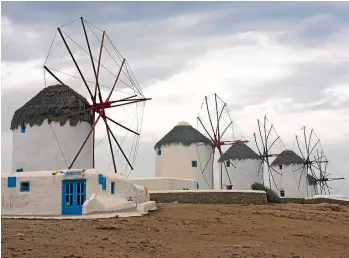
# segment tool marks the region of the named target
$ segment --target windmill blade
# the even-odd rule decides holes
[[[263,139],[260,125],[260,121],[257,119],[258,128],[261,141],[263,149],[263,156],[266,156],[266,149]]]
[[[93,125],[89,132],[80,148],[75,156],[72,161],[68,168],[69,169],[71,169],[75,162],[82,150],[90,136],[98,122],[101,116],[102,115],[99,115]]]
[[[299,181],[298,188],[299,189],[300,189],[300,185],[303,174],[306,169],[303,169],[302,170]],[[304,166],[302,167],[304,168]]]
[[[298,148],[299,151],[302,156],[302,157],[305,161],[306,159],[300,147],[299,140],[298,141],[298,137],[296,134],[295,138],[296,136],[296,140]]]
[[[258,168],[258,176],[259,176],[261,171],[261,169],[263,174],[263,169],[262,170],[263,166],[264,162],[262,160]]]
[[[269,176],[270,175],[275,186],[278,191],[279,189],[279,188],[275,181],[275,179],[273,174],[270,170],[269,172]],[[271,189],[271,184],[270,187]],[[271,166],[270,168],[272,168]]]
[[[256,146],[260,157],[261,157],[263,163],[265,160],[265,158],[258,145],[257,140],[255,132],[253,135],[254,137]]]

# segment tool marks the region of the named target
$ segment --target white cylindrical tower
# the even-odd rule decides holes
[[[85,98],[66,85],[54,85],[45,88],[23,106],[15,111],[11,124],[11,128],[13,135],[12,170],[17,172],[26,171],[40,171],[62,169],[67,169],[80,148],[91,129],[92,119],[92,114],[88,112],[77,113],[86,109],[89,104]],[[92,133],[72,168],[93,168],[93,136]],[[67,114],[74,114],[68,117]]]
[[[312,195],[314,190],[313,182],[307,172],[307,168],[304,164],[304,160],[293,151],[291,150],[283,150],[271,164],[272,169],[276,171],[281,174],[273,173],[275,182],[279,189],[278,190],[272,181],[272,189],[278,191],[279,195],[283,197],[306,197]]]
[[[189,179],[194,180],[198,182],[199,189],[213,189],[213,158],[211,141],[197,130],[186,122],[182,122],[178,124],[155,145],[156,156],[155,165],[155,175],[158,177],[171,177]]]
[[[263,170],[262,161],[259,156],[249,147],[245,143],[241,142],[234,142],[231,146],[221,157],[218,161],[220,165],[220,170],[222,170],[222,183],[223,189],[228,185],[232,184],[232,189],[237,190],[251,190],[251,185],[256,182],[259,183],[263,183]],[[222,164],[224,162],[225,166]]]

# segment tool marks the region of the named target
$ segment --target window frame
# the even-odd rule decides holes
[[[30,185],[30,181],[21,181],[20,184],[20,192],[30,192],[30,187],[31,189]],[[23,189],[23,185],[25,184],[28,184],[28,189],[27,190]]]
[[[112,181],[111,184],[111,194],[114,195],[115,195],[115,182]]]

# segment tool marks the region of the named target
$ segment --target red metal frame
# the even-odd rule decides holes
[[[118,147],[129,165],[133,169],[132,165],[126,156],[121,146],[114,135],[108,124],[108,120],[121,127],[137,135],[140,134],[126,127],[107,116],[105,110],[111,108],[134,104],[140,102],[150,100],[150,98],[136,98],[136,95],[112,101],[110,100],[123,69],[126,61],[124,57],[114,83],[108,95],[104,101],[103,99],[99,83],[99,75],[102,53],[104,47],[105,31],[102,32],[102,37],[98,60],[98,64],[96,69],[85,25],[83,17],[80,17],[90,58],[96,81],[95,85],[94,94],[93,94],[88,85],[77,62],[74,57],[62,32],[61,27],[57,29],[71,58],[83,81],[90,96],[92,104],[85,105],[87,109],[69,114],[68,117],[74,115],[85,112],[92,112],[93,123],[91,129],[70,164],[68,168],[72,168],[82,150],[91,134],[93,133],[93,168],[95,165],[95,127],[101,117],[104,122],[106,127],[115,173],[117,172],[113,148],[111,138],[115,141]],[[44,65],[44,69],[62,85],[65,85],[48,67]],[[97,95],[98,93],[99,102],[97,102]]]
[[[232,120],[226,127],[221,134],[220,122],[221,118],[221,117],[225,108],[227,107],[226,103],[225,103],[218,97],[216,93],[214,94],[215,100],[216,117],[217,121],[216,127],[215,129],[211,118],[211,117],[208,105],[208,98],[206,95],[204,101],[206,105],[206,108],[207,112],[210,122],[210,126],[212,130],[213,135],[210,134],[209,131],[204,125],[199,115],[198,118],[197,116],[199,122],[205,131],[208,137],[210,138],[212,146],[212,152],[210,157],[206,163],[206,164],[202,172],[205,171],[209,161],[213,154],[213,159],[216,148],[218,151],[220,156],[222,156],[223,155],[222,146],[227,145],[231,145],[235,143],[247,143],[250,141],[245,140],[225,141],[221,140],[227,130],[232,124]],[[224,103],[222,108],[219,113],[217,98],[218,98]],[[223,164],[225,168],[228,178],[231,184],[231,181],[227,168],[225,164]],[[221,171],[221,180],[220,184],[222,189],[222,168]]]

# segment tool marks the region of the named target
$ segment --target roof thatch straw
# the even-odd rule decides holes
[[[198,143],[202,143],[205,145],[212,145],[211,141],[197,130],[188,124],[186,123],[181,123],[176,126],[169,132],[158,142],[156,144],[154,148],[160,149],[163,146],[165,146],[173,144],[181,144],[185,146],[188,146],[192,144]]]
[[[294,152],[295,151],[289,150],[285,150],[281,152],[277,157],[271,164],[271,166],[282,165],[299,164],[303,164],[304,162],[305,161]]]
[[[45,88],[23,106],[17,110],[15,112],[11,122],[11,130],[17,129],[19,126],[24,127],[27,123],[31,126],[36,125],[41,125],[46,118],[50,124],[52,121],[59,122],[62,127],[69,119],[70,126],[75,126],[82,121],[88,122],[92,124],[92,113],[88,111],[78,114],[73,115],[68,117],[67,115],[76,112],[84,110],[88,107],[89,104],[87,100],[68,86],[64,85],[53,85]]]
[[[242,142],[235,142],[237,143],[233,143],[229,149],[222,155],[218,161],[219,162],[223,162],[229,160],[237,160],[256,159],[260,159],[259,155],[257,154],[249,147],[244,143]]]

